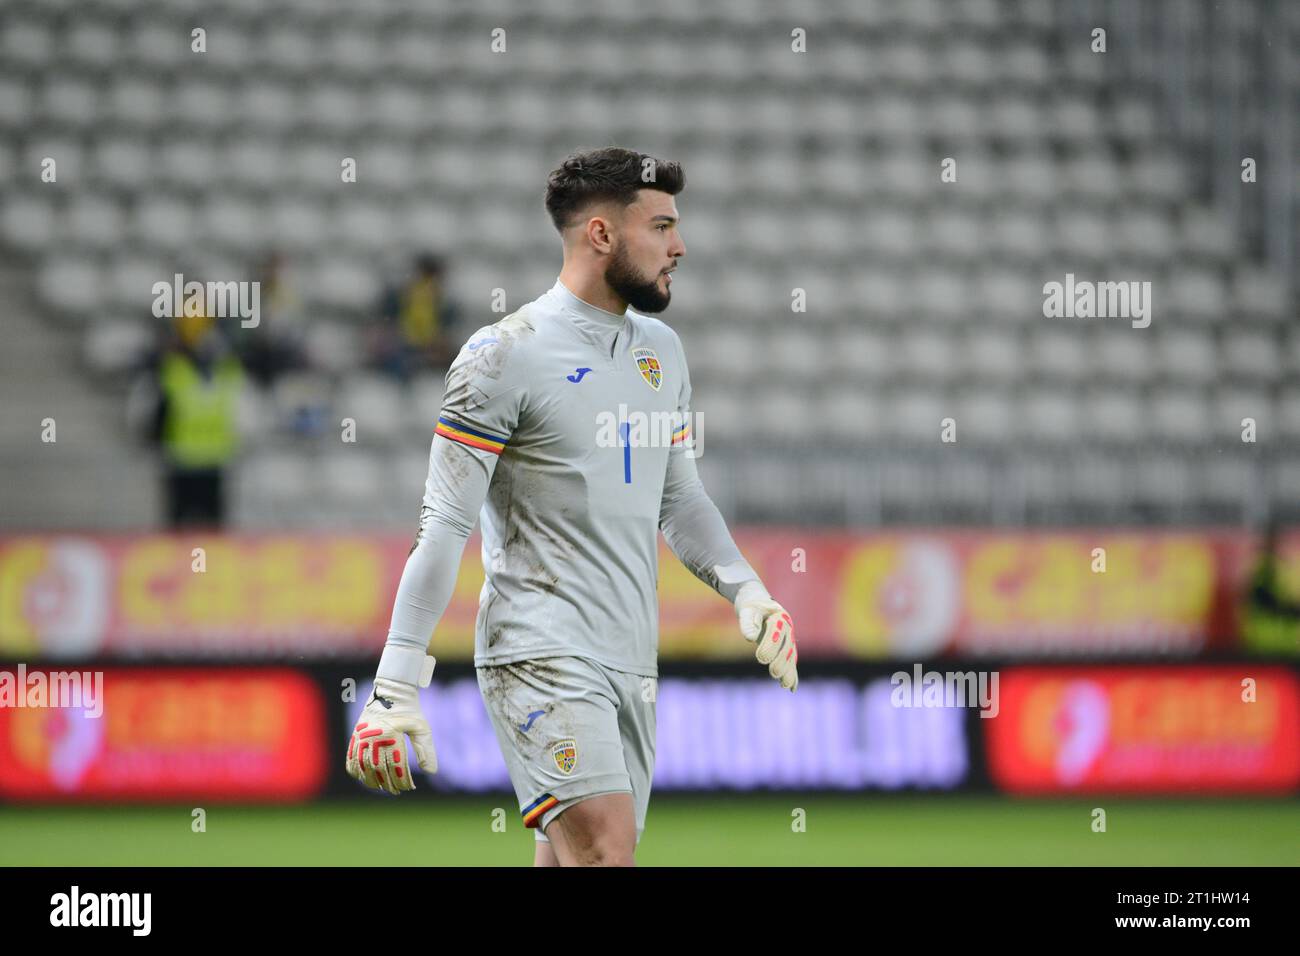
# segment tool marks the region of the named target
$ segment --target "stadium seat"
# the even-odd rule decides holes
[[[1219,440],[1229,442],[1231,447],[1243,446],[1243,430],[1247,428],[1242,422],[1249,418],[1255,422],[1256,442],[1273,438],[1277,434],[1272,401],[1265,391],[1247,386],[1235,387],[1221,384],[1215,391],[1212,423],[1213,433]]]
[[[1218,361],[1212,335],[1203,331],[1181,329],[1160,332],[1155,339],[1155,348],[1161,368],[1169,378],[1194,385],[1203,385],[1214,380],[1218,372]]]
[[[976,447],[995,447],[1015,442],[1023,433],[1023,414],[1005,392],[980,389],[957,395],[955,400],[956,412],[953,416],[957,422],[959,442],[972,441]]]
[[[1283,439],[1289,441],[1300,441],[1300,386],[1292,385],[1279,393],[1276,409],[1278,434]]]
[[[920,390],[913,388],[899,391],[888,396],[886,426],[889,434],[899,441],[915,445],[932,445],[940,439],[943,419],[955,417],[957,409],[943,394],[934,389]]]
[[[94,314],[100,303],[100,293],[102,286],[102,275],[97,265],[92,259],[66,257],[48,260],[41,270],[38,281],[40,290],[47,302],[56,309],[70,317],[77,319],[84,319]],[[141,292],[142,301],[147,290],[147,285]]]
[[[1075,393],[1054,388],[1029,391],[1022,395],[1018,404],[1019,412],[1024,421],[1025,437],[1032,441],[1044,444],[1077,446],[1083,436],[1083,410],[1080,399]]]
[[[337,419],[351,418],[356,424],[356,442],[391,444],[400,440],[406,419],[403,396],[400,387],[389,377],[356,372],[344,380],[335,397],[333,405]]]
[[[1212,434],[1210,411],[1205,397],[1198,392],[1184,389],[1171,390],[1161,390],[1151,397],[1149,406],[1151,435],[1161,442],[1191,444],[1205,442]]]
[[[1239,331],[1226,337],[1222,351],[1222,369],[1235,380],[1261,385],[1269,385],[1278,380],[1283,372],[1276,338],[1269,332]]]
[[[1139,394],[1135,390],[1117,387],[1103,389],[1090,389],[1087,395],[1086,408],[1083,423],[1085,434],[1097,441],[1122,445],[1132,445],[1138,442],[1147,434],[1149,423]]]
[[[1089,366],[1084,338],[1076,330],[1068,330],[1067,326],[1056,329],[1049,328],[1033,335],[1030,340],[1030,367],[1036,376],[1045,381],[1078,381],[1088,373]],[[1055,320],[1043,320],[1064,323],[1072,321],[1067,319]]]
[[[1235,270],[1232,288],[1232,305],[1234,313],[1243,317],[1270,320],[1281,320],[1287,314],[1288,294],[1285,285],[1279,277],[1266,270],[1256,267],[1243,267]]]
[[[106,249],[118,243],[126,229],[126,217],[120,204],[110,198],[89,193],[83,193],[71,201],[66,208],[60,229],[61,243],[69,247],[81,246],[93,249]]]
[[[1119,329],[1100,329],[1091,337],[1091,376],[1093,380],[1110,380],[1123,383],[1139,384],[1153,372],[1152,349],[1150,338],[1128,327]]]

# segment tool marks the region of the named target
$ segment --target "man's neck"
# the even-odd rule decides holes
[[[575,295],[590,305],[616,315],[624,315],[628,304],[611,289],[602,276],[584,275],[578,269],[566,264],[559,275],[559,280]]]

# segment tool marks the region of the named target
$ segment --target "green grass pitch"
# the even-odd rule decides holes
[[[676,796],[652,798],[646,832],[636,855],[639,865],[1030,865],[1206,866],[1300,865],[1300,804],[1295,800],[1119,800],[1115,799],[1015,800],[993,797],[880,796],[728,796]],[[191,832],[191,807],[0,807],[0,865],[72,866],[171,865],[366,865],[380,862],[360,839],[379,830],[400,837],[384,841],[385,865],[528,865],[532,859],[532,834],[522,828],[515,805],[500,795],[478,798],[346,801],[287,808],[207,806],[206,833]],[[1092,808],[1106,809],[1106,833],[1092,831]],[[504,808],[505,832],[493,831],[494,808]],[[805,811],[806,831],[792,830],[795,808]]]

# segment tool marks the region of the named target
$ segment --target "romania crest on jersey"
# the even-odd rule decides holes
[[[633,357],[644,380],[656,391],[660,389],[662,381],[662,371],[657,354],[654,349],[646,347],[639,347],[632,350]]]
[[[572,739],[566,739],[556,742],[552,747],[552,755],[560,772],[567,774],[572,772],[576,764],[576,742]]]

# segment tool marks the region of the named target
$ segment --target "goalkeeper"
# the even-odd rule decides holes
[[[657,659],[657,531],[692,572],[735,606],[742,634],[782,688],[797,686],[797,653],[790,615],[771,597],[741,554],[697,475],[689,423],[691,389],[686,360],[677,333],[647,313],[663,312],[671,299],[672,272],[685,252],[674,198],[686,184],[681,166],[615,146],[570,156],[549,178],[545,205],[563,240],[564,262],[557,283],[544,295],[472,335],[448,370],[444,400],[436,425],[417,538],[403,573],[374,687],[348,745],[347,772],[365,784],[395,793],[414,788],[404,734],[424,771],[436,771],[435,745],[416,696],[432,677],[431,636],[451,596],[464,544],[479,516],[485,578],[475,630],[475,664],[481,689],[526,825],[536,831],[535,865],[630,865],[645,822],[654,760]],[[671,421],[663,437],[644,422]]]

